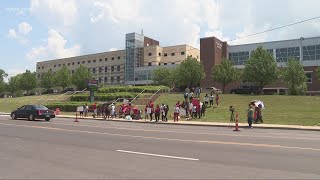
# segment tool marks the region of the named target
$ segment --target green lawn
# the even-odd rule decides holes
[[[320,96],[294,96],[272,95],[257,96],[243,95],[239,95],[221,94],[220,97],[220,103],[218,108],[207,108],[206,116],[201,119],[195,119],[193,120],[201,121],[224,122],[229,122],[230,118],[230,114],[229,107],[230,105],[234,106],[239,114],[239,122],[246,122],[246,110],[248,109],[248,105],[251,100],[260,100],[264,102],[266,108],[262,110],[263,119],[265,123],[272,124],[302,125],[317,125],[320,121]],[[156,100],[155,104],[162,104],[160,103],[168,104],[172,110],[173,107],[176,103],[178,101],[182,102],[184,100],[182,92],[179,94],[163,94]],[[203,100],[204,93],[201,96],[201,100]]]

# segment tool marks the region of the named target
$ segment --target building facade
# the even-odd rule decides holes
[[[132,33],[126,34],[125,49],[123,50],[106,52],[73,57],[37,62],[36,72],[38,78],[41,78],[42,74],[51,70],[54,73],[64,66],[66,66],[70,71],[72,75],[78,67],[82,64],[91,72],[94,79],[98,80],[101,86],[126,84],[129,85],[144,85],[152,83],[153,71],[158,68],[163,67],[173,68],[185,60],[189,55],[196,58],[200,61],[200,52],[199,50],[188,45],[180,45],[164,47],[159,46],[159,42],[153,39],[147,37],[141,34]]]
[[[211,72],[214,65],[220,64],[223,57],[229,58],[236,68],[244,68],[244,64],[250,57],[252,51],[256,49],[260,46],[267,50],[274,58],[279,68],[286,67],[289,58],[292,57],[298,59],[304,67],[305,73],[308,78],[307,83],[308,91],[320,91],[320,81],[316,79],[315,70],[320,64],[320,37],[304,38],[280,41],[257,43],[252,44],[236,45],[229,45],[228,46],[226,42],[222,42],[214,37],[200,39],[200,48],[201,62],[205,65],[206,79],[200,84],[204,87],[211,87],[209,86],[222,87],[219,83],[214,82],[211,76]],[[278,87],[285,87],[285,84],[280,81],[269,87],[275,86]],[[236,83],[232,83],[227,87],[227,91],[234,87],[240,85]]]

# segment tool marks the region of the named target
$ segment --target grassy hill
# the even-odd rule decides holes
[[[293,96],[271,95],[257,96],[243,95],[239,95],[221,94],[220,97],[220,103],[219,107],[211,108],[213,107],[207,108],[206,116],[201,119],[195,119],[193,120],[202,121],[229,122],[230,116],[229,106],[234,106],[236,110],[239,114],[239,122],[246,122],[246,110],[248,109],[248,105],[251,100],[260,100],[264,102],[266,108],[262,110],[263,119],[265,123],[274,124],[302,125],[316,125],[320,123],[320,96]],[[179,94],[162,94],[155,102],[155,104],[162,104],[160,103],[168,104],[172,110],[177,101],[183,102],[184,98],[182,93]],[[201,94],[201,98],[202,102],[204,94]]]

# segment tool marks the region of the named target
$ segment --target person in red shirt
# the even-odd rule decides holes
[[[216,97],[215,101],[216,99],[217,108],[219,104],[219,99],[220,99],[219,95],[217,93]]]
[[[160,109],[159,105],[157,105],[155,111],[155,118],[156,122],[158,122],[160,118]]]

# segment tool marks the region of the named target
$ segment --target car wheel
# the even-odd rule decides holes
[[[35,115],[31,114],[28,116],[28,120],[30,121],[33,120],[31,121],[35,120],[34,116]]]
[[[11,116],[13,120],[16,120],[17,118],[15,113],[14,112]]]
[[[45,118],[46,121],[50,121],[50,118]]]

